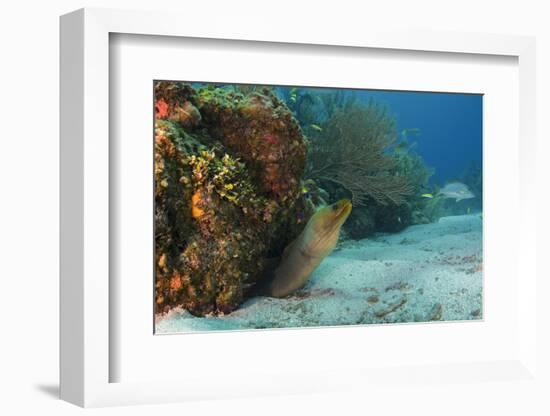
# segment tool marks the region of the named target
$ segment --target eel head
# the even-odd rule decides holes
[[[319,257],[323,258],[332,251],[338,239],[341,227],[348,217],[352,209],[352,204],[350,200],[346,199],[342,199],[335,203],[319,209],[311,218],[306,226],[303,244],[301,248],[303,252],[313,257]]]

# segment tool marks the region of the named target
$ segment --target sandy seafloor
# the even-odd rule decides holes
[[[325,326],[368,324],[482,319],[482,220],[479,214],[441,218],[437,223],[412,226],[397,234],[379,235],[373,238],[356,241],[345,241],[326,258],[310,277],[307,285],[295,294],[283,299],[256,297],[245,302],[238,310],[221,317],[195,317],[183,310],[174,309],[163,317],[157,317],[155,333],[196,332],[214,330]]]

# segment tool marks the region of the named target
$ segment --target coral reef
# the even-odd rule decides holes
[[[279,256],[285,245],[300,233],[311,212],[311,208],[301,191],[300,179],[305,166],[306,142],[297,123],[288,109],[269,89],[253,90],[246,95],[234,90],[219,88],[203,88],[196,90],[186,83],[160,81],[155,83],[155,233],[156,255],[156,313],[163,313],[179,305],[194,315],[225,314],[237,308],[264,272],[267,257]]]
[[[392,174],[396,167],[396,161],[386,151],[393,142],[395,135],[394,119],[388,115],[385,108],[372,101],[365,105],[355,105],[345,111],[339,111],[324,123],[322,139],[312,142],[306,176],[322,183],[328,182],[338,185],[350,193],[355,206],[367,205],[371,201],[381,205],[395,204],[400,206],[413,191],[406,177]]]
[[[292,88],[289,92],[289,96],[287,101],[287,105],[294,113],[296,118],[304,128],[312,124],[320,122],[323,116],[322,111],[322,105],[317,95],[305,89],[301,89],[298,91]]]
[[[393,170],[393,174],[406,177],[412,190],[411,194],[407,198],[405,204],[390,207],[390,209],[377,212],[378,219],[377,223],[381,225],[378,230],[385,232],[394,232],[399,231],[409,225],[430,222],[424,214],[424,206],[429,200],[420,196],[429,190],[429,179],[433,175],[434,170],[426,166],[423,159],[415,150],[416,146],[416,142],[409,142],[406,137],[403,137],[394,144],[392,155],[395,160],[395,166]],[[397,217],[397,221],[391,220]]]
[[[320,98],[323,104],[324,108],[327,118],[331,118],[335,112],[343,110],[344,111],[349,109],[356,103],[357,97],[354,90],[348,91],[342,89],[338,89],[334,91],[328,91],[324,93],[320,94]]]
[[[286,102],[279,98],[272,88],[253,85],[189,85],[184,82],[155,82],[155,149],[156,311],[161,314],[175,307],[181,307],[198,316],[223,314],[233,311],[250,295],[270,264],[301,231],[316,208],[343,198],[352,198],[355,207],[341,233],[345,237],[360,239],[377,232],[396,232],[415,222],[428,222],[425,216],[419,219],[418,194],[431,175],[421,158],[397,138],[395,120],[385,107],[373,101],[359,105],[355,96],[344,91],[287,88],[280,91]]]
[[[261,93],[253,92],[246,96],[218,88],[213,90],[209,89],[202,89],[199,94],[199,108],[204,117],[209,133],[223,142],[224,146],[246,163],[253,177],[259,180],[263,191],[271,194],[279,201],[295,197],[299,192],[300,186],[299,181],[305,165],[306,145],[299,126],[286,106],[269,89],[264,88]]]
[[[343,94],[332,93],[333,97],[327,93],[324,99],[327,107],[333,109],[332,115],[322,126],[322,130],[312,141],[306,173],[307,177],[319,183],[330,195],[333,200],[351,195],[355,208],[345,226],[346,235],[354,239],[364,238],[376,232],[397,232],[414,223],[413,212],[421,189],[426,186],[432,171],[426,167],[423,160],[406,140],[398,140],[395,125],[395,120],[385,107],[372,100],[366,104],[357,104],[351,95],[346,101]]]

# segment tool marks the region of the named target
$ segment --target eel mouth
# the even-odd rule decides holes
[[[334,208],[333,209],[337,210],[336,214],[335,215],[335,219],[338,224],[343,224],[343,223],[347,218],[351,212],[352,208],[352,202],[348,199],[342,199],[340,200],[334,204]]]

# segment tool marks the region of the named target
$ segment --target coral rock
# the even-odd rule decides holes
[[[285,246],[299,234],[311,213],[311,209],[301,192],[300,180],[305,166],[306,142],[298,125],[289,110],[271,91],[252,92],[245,96],[232,90],[203,88],[197,91],[187,84],[161,81],[155,84],[156,121],[155,130],[155,170],[156,312],[162,313],[176,307],[182,307],[195,315],[226,314],[237,308],[247,297],[250,291],[263,275],[267,258],[280,255]]]

